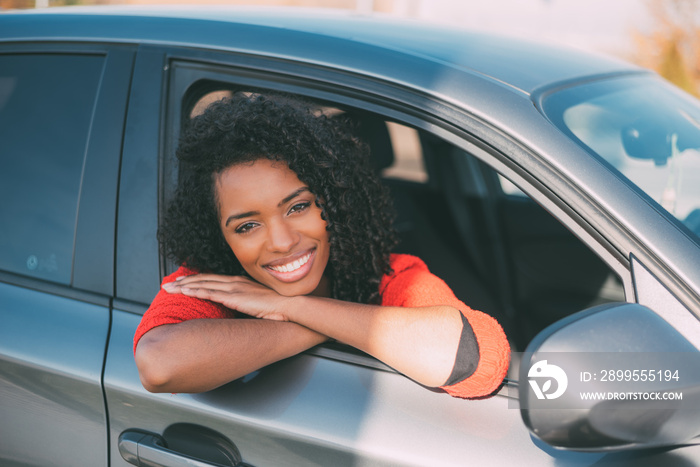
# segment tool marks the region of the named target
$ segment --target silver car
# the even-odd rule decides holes
[[[385,18],[305,10],[99,7],[0,13],[0,464],[4,466],[218,466],[675,465],[700,465],[700,359],[700,103],[650,72],[616,60],[564,49]],[[161,207],[170,199],[179,174],[174,154],[180,128],[207,104],[235,92],[265,93],[271,90],[313,99],[321,113],[348,115],[370,147],[375,168],[394,195],[401,251],[416,254],[468,304],[501,321],[514,347],[510,375],[496,394],[476,400],[463,400],[420,386],[372,358],[340,344],[323,345],[202,394],[151,394],[142,387],[133,357],[133,333],[163,278],[176,267],[160,255],[156,239]],[[672,394],[674,401],[648,401],[653,394]],[[603,398],[585,400],[582,388]]]

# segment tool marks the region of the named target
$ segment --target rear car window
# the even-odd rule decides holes
[[[65,284],[70,284],[81,178],[93,111],[104,60],[101,56],[82,55],[0,54],[0,220],[0,269]]]

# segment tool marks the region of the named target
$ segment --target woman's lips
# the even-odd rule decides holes
[[[264,266],[265,270],[278,280],[284,282],[295,282],[305,277],[310,271],[315,257],[316,249],[314,248],[287,260],[283,262],[279,260]]]

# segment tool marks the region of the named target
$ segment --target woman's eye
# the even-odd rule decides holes
[[[298,203],[292,206],[289,211],[289,214],[302,211],[308,208],[311,204],[311,203],[307,201],[307,202]]]
[[[241,225],[236,228],[235,231],[236,233],[240,234],[248,232],[255,227],[254,223],[249,222]]]

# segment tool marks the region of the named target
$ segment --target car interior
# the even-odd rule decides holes
[[[411,177],[394,169],[406,157],[395,150],[400,137],[389,130],[402,125],[365,112],[349,112],[357,127],[358,136],[368,144],[374,166],[393,195],[396,214],[395,226],[401,238],[396,252],[413,254],[423,259],[433,273],[442,278],[463,302],[495,317],[504,327],[516,351],[523,351],[530,340],[542,329],[567,315],[601,303],[624,300],[622,284],[606,264],[550,214],[517,189],[505,193],[503,180],[493,169],[472,155],[424,131],[404,127],[394,133],[413,132],[420,144],[416,149],[424,173],[422,177]]]
[[[324,104],[318,110],[331,118],[346,117],[358,137],[368,145],[372,165],[394,198],[396,229],[401,240],[395,252],[416,255],[426,262],[430,270],[450,286],[458,298],[471,307],[492,315],[502,324],[514,351],[522,352],[533,337],[545,327],[574,312],[609,301],[624,301],[622,282],[601,259],[551,215],[489,166],[469,153],[423,130],[411,128],[399,122],[388,121],[381,115],[358,109],[330,107]],[[234,91],[209,84],[185,102],[182,115],[192,118],[203,111],[209,103],[228,96]]]

